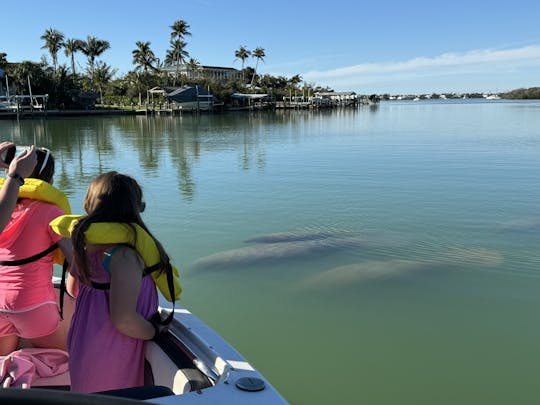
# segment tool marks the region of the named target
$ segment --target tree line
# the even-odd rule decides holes
[[[157,86],[177,86],[188,84],[196,84],[208,89],[217,98],[224,101],[234,92],[257,92],[270,93],[277,99],[298,92],[330,91],[330,89],[303,82],[300,75],[295,75],[289,78],[284,76],[261,75],[256,72],[260,62],[264,62],[266,55],[264,48],[259,46],[250,51],[244,44],[234,51],[235,60],[241,60],[241,76],[224,83],[215,81],[205,75],[200,62],[187,51],[187,37],[192,36],[189,24],[183,20],[176,20],[170,27],[169,47],[163,59],[158,58],[151,48],[150,41],[136,41],[132,54],[132,61],[134,68],[122,76],[116,77],[117,69],[99,59],[111,46],[109,41],[88,35],[86,39],[68,38],[58,29],[48,28],[40,38],[44,43],[42,48],[48,51],[52,64],[43,56],[39,62],[25,61],[10,64],[7,53],[0,52],[0,67],[7,75],[17,94],[29,94],[28,84],[30,80],[33,94],[49,94],[49,106],[69,108],[73,105],[73,95],[82,92],[92,92],[99,96],[98,100],[103,104],[122,104],[143,103],[146,99],[148,90]],[[75,57],[78,52],[86,57],[86,66],[76,70]],[[70,64],[59,64],[58,57],[62,50]],[[188,83],[186,76],[180,73],[181,65],[192,73]],[[249,60],[254,61],[254,67],[246,65]],[[170,74],[173,66],[175,74]]]

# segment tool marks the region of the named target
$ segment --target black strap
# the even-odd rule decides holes
[[[66,276],[68,267],[68,263],[65,259],[62,268],[62,274],[60,286],[59,307],[59,311],[60,317],[63,321],[63,312],[64,296],[67,291],[66,284]]]
[[[10,261],[0,261],[0,265],[7,266],[18,266],[33,262],[47,255],[52,252],[58,248],[58,245],[55,243],[43,251],[36,254],[27,258]]]
[[[161,320],[161,324],[167,325],[171,322],[174,316],[175,302],[174,298],[175,296],[174,284],[173,275],[173,270],[171,265],[168,261],[165,268],[168,286],[172,301],[173,306],[172,310],[165,320]],[[152,266],[144,268],[144,275],[148,275],[155,271],[159,270],[162,267],[160,263],[158,263]]]
[[[174,316],[175,303],[174,301],[175,293],[174,288],[173,271],[172,267],[169,262],[166,267],[166,274],[169,291],[173,300],[172,304],[173,306],[172,310],[165,320],[161,320],[160,323],[164,325],[168,325],[172,320]],[[156,264],[148,267],[143,270],[143,277],[151,275],[152,272],[157,271],[162,267],[160,262]],[[110,290],[110,283],[98,283],[92,282],[91,287],[100,290]],[[64,279],[64,273],[62,278]]]

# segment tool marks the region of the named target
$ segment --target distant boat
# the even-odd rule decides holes
[[[491,95],[486,95],[485,98],[487,100],[496,100],[501,99],[500,96],[496,95],[497,94],[493,94]]]
[[[276,107],[271,96],[267,94],[256,94],[248,93],[250,94],[240,93],[233,93],[230,97],[230,103],[226,107],[226,109],[231,111],[244,110],[264,110]]]
[[[16,110],[17,108],[17,103],[10,98],[5,97],[1,96],[3,97],[0,97],[0,112],[5,111],[7,111],[11,112]]]

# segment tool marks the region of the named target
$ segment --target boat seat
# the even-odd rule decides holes
[[[161,349],[155,342],[147,342],[145,357],[150,366],[153,380],[153,383],[158,386],[163,386],[170,387],[175,395],[181,394],[189,392],[193,390],[190,382],[189,375],[177,367],[174,363]]]

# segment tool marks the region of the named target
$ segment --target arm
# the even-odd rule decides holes
[[[117,329],[122,333],[128,336],[135,338],[148,340],[153,338],[155,330],[152,324],[135,311],[142,280],[142,273],[144,268],[144,264],[138,254],[133,249],[122,246],[113,255],[110,262],[111,281],[110,284],[110,300],[109,309],[112,322]]]
[[[18,180],[7,175],[3,186],[0,190],[0,233],[4,229],[10,218],[17,201],[20,184]],[[23,178],[29,176],[32,172],[36,163],[36,154],[33,145],[29,150],[24,152],[13,160],[9,166],[8,170],[8,174],[16,174]],[[11,143],[3,142],[0,146],[0,153],[14,144]],[[5,168],[6,164],[2,161],[1,166]]]
[[[78,294],[78,279],[71,273],[71,268],[74,264],[73,249],[71,239],[67,238],[62,238],[57,242],[64,255],[66,260],[69,264],[68,275],[66,285],[67,292],[73,297],[76,297]]]

